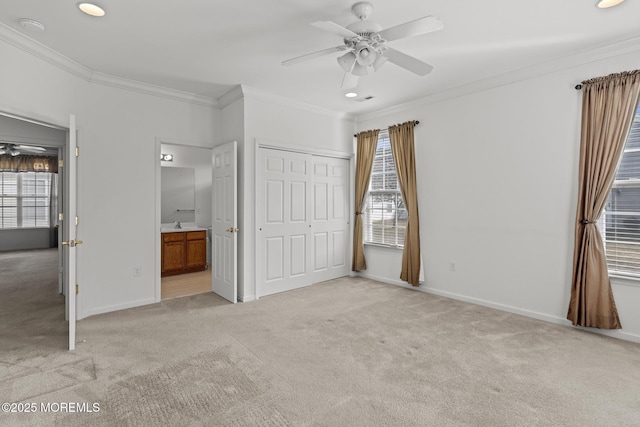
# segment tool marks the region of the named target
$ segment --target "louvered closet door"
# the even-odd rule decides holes
[[[257,153],[256,210],[258,231],[256,236],[257,290],[258,297],[310,285],[312,281],[311,268],[311,214],[312,200],[310,196],[312,164],[312,156],[303,154],[271,149],[259,148]]]
[[[313,176],[312,180],[313,196],[312,222],[313,266],[313,282],[315,283],[349,275],[349,260],[348,255],[349,231],[349,161],[345,159],[332,158],[319,156],[313,156]]]

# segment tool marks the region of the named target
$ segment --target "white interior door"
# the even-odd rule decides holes
[[[256,237],[257,255],[257,293],[259,297],[302,287],[312,284],[311,269],[311,216],[312,200],[310,195],[311,183],[312,155],[265,148],[259,148],[257,155],[256,210],[257,233]]]
[[[237,222],[237,143],[233,141],[213,149],[213,193],[212,197],[213,203],[212,210],[213,214],[212,229],[212,291],[233,303],[237,303],[237,237],[238,233]]]
[[[313,208],[312,212],[313,248],[313,282],[315,283],[349,275],[350,268],[348,264],[349,232],[349,160],[322,156],[313,156]]]
[[[65,240],[61,242],[66,252],[65,257],[67,269],[66,279],[64,284],[65,292],[67,317],[69,325],[69,350],[75,350],[76,334],[76,266],[77,268],[76,248],[82,241],[76,239],[77,235],[77,227],[76,223],[77,209],[77,160],[76,155],[77,141],[75,115],[70,115],[69,138],[66,155],[64,161],[65,176],[67,180],[68,190],[66,193],[65,209],[63,223],[63,231]]]

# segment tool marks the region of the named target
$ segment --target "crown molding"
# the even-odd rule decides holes
[[[437,103],[463,96],[507,85],[595,62],[635,52],[640,50],[640,35],[631,38],[578,51],[573,55],[557,58],[523,68],[507,72],[493,77],[446,89],[409,100],[400,104],[378,110],[357,115],[356,120],[363,121],[397,113],[423,106]],[[586,75],[585,79],[590,77]]]
[[[248,98],[266,102],[290,108],[293,108],[342,120],[355,121],[356,117],[353,113],[340,112],[295,100],[266,92],[244,85],[238,85],[217,100],[223,108],[242,98]]]
[[[223,109],[229,106],[235,102],[243,98],[244,97],[243,90],[241,85],[237,85],[229,91],[221,96],[217,99],[219,108]]]
[[[150,95],[157,96],[208,107],[219,108],[218,102],[213,98],[172,89],[154,85],[138,81],[122,78],[99,72],[94,71],[88,80],[89,82]]]
[[[15,47],[24,51],[63,70],[84,80],[88,80],[93,71],[87,67],[65,56],[37,41],[0,22],[0,39]]]
[[[190,103],[215,108],[219,108],[217,101],[213,98],[176,90],[118,77],[95,71],[73,60],[4,24],[0,22],[0,39],[15,47],[20,49],[67,72],[88,82],[99,84],[136,92]]]

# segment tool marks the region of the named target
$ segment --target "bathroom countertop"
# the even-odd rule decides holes
[[[184,232],[193,231],[206,231],[207,229],[208,228],[200,227],[184,227],[179,229],[171,228],[163,228],[161,229],[161,233]]]

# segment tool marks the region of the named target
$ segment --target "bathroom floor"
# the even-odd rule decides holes
[[[209,269],[199,272],[163,277],[161,283],[161,300],[165,300],[204,293],[211,292],[212,281],[211,274],[211,269]]]

